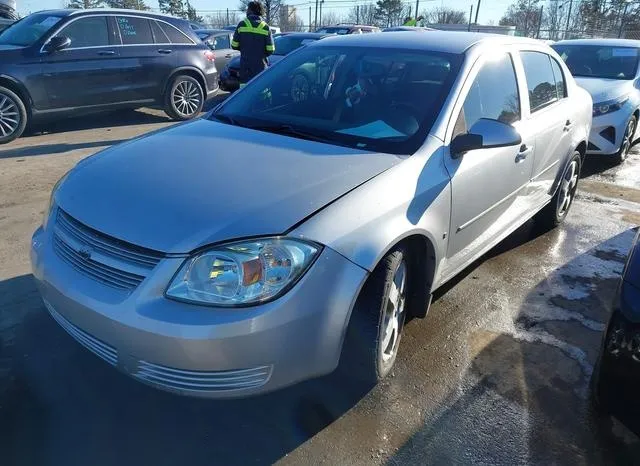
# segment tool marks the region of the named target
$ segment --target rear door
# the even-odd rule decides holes
[[[236,51],[231,48],[231,35],[228,33],[222,33],[210,37],[211,46],[214,51],[215,57],[215,64],[218,71],[221,72],[229,61],[235,56],[239,55],[239,51]]]
[[[529,155],[529,148],[523,145],[470,151],[454,159],[450,153],[445,155],[445,164],[451,178],[452,198],[450,233],[447,256],[448,260],[443,276],[453,273],[483,251],[521,217],[523,210],[523,198],[531,173],[532,159]],[[520,133],[523,126],[520,93],[512,54],[504,50],[483,55],[474,66],[467,79],[453,114],[455,119],[451,122],[447,138],[449,142],[458,134],[466,133],[479,118],[487,118],[513,125]]]
[[[115,32],[111,27],[106,15],[90,15],[71,20],[60,30],[53,33],[57,36],[67,36],[71,41],[71,45],[64,50],[48,53],[43,52],[41,75],[34,76],[35,86],[39,82],[40,86],[45,89],[49,97],[49,109],[74,108],[96,106],[117,102],[121,97],[121,90],[117,83],[121,80],[118,49]]]
[[[163,87],[167,77],[175,67],[176,59],[172,44],[169,44],[167,38],[158,34],[159,44],[155,42],[152,27],[152,19],[139,16],[127,15],[114,16],[115,24],[122,43],[120,54],[123,92],[125,101],[147,102],[159,99],[163,92]],[[157,30],[154,24],[153,30]]]
[[[572,135],[574,123],[571,119],[572,112],[561,67],[553,57],[541,51],[528,50],[518,52],[522,63],[522,68],[527,88],[527,114],[525,118],[527,126],[536,130],[530,191],[533,210],[550,199],[554,182],[560,164],[572,150]]]

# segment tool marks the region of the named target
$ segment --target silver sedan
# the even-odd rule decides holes
[[[591,97],[577,86],[559,56],[542,42],[508,37],[432,31],[427,42],[420,34],[395,33],[329,38],[293,52],[203,118],[124,143],[82,161],[55,185],[42,226],[34,233],[31,252],[33,272],[48,312],[74,338],[114,367],[149,385],[183,394],[211,397],[243,396],[271,390],[334,371],[341,360],[355,377],[372,384],[386,376],[393,366],[407,316],[425,317],[434,291],[532,217],[551,228],[565,219],[575,194],[591,124]],[[303,91],[290,92],[302,76],[307,84]]]

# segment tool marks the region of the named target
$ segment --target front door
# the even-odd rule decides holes
[[[446,266],[443,275],[444,280],[467,264],[494,241],[514,220],[523,211],[522,203],[526,186],[530,178],[533,159],[528,141],[524,139],[521,145],[470,151],[455,159],[449,154],[445,156],[445,164],[451,178],[452,197],[451,218]],[[450,138],[468,131],[479,118],[489,118],[513,125],[517,130],[521,125],[521,101],[512,56],[505,51],[480,58],[461,93],[466,97],[458,111]]]
[[[214,51],[216,68],[220,74],[229,61],[235,56],[239,55],[239,51],[236,51],[231,48],[231,39],[230,34],[224,32],[223,34],[217,35],[210,38],[211,43],[210,45]]]
[[[115,44],[115,38],[107,17],[98,15],[83,17],[73,20],[55,35],[68,37],[71,41],[70,46],[64,50],[42,53],[42,70],[40,76],[33,79],[40,81],[49,98],[48,109],[75,108],[97,106],[116,102],[120,99],[119,90],[120,70],[118,58],[118,48]]]

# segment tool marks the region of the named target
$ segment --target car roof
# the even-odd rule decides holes
[[[573,40],[562,40],[555,43],[554,45],[603,45],[607,46],[630,47],[640,47],[640,40],[622,39],[575,39]]]
[[[326,37],[330,37],[334,35],[330,34],[322,33],[300,32],[295,32],[291,33],[285,33],[281,35],[288,37],[289,38],[301,38],[320,39]]]
[[[470,48],[477,45],[486,44],[503,45],[522,44],[543,45],[539,40],[503,35],[465,32],[441,31],[429,31],[429,34],[408,34],[404,31],[394,31],[383,34],[352,35],[331,37],[313,44],[314,47],[323,46],[355,46],[385,48],[410,49],[459,54],[465,52]]]
[[[151,17],[155,17],[165,19],[178,20],[187,21],[172,16],[148,11],[144,11],[128,9],[97,8],[96,8],[94,9],[67,9],[45,10],[37,12],[38,13],[50,14],[57,16],[75,16],[97,14],[112,14],[119,13],[117,14],[139,15]]]

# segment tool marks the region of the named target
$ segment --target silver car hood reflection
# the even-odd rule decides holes
[[[342,195],[401,161],[403,157],[368,152],[262,132],[202,119],[174,127],[113,147],[80,163],[69,175],[56,194],[56,202],[61,208],[81,222],[103,233],[140,246],[171,253],[185,253],[204,245],[237,238],[265,235],[280,234]]]

